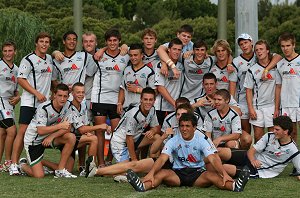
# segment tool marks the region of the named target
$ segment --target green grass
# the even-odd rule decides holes
[[[214,187],[205,188],[187,187],[180,187],[172,188],[162,185],[156,189],[143,193],[137,193],[128,183],[115,183],[112,178],[102,177],[69,179],[54,179],[53,176],[47,176],[42,179],[36,179],[25,176],[10,176],[6,173],[0,173],[0,196],[3,197],[93,197],[141,197],[182,197],[186,198],[199,197],[237,197],[241,198],[245,197],[298,197],[300,192],[300,181],[297,181],[296,178],[288,176],[292,169],[290,164],[279,177],[271,179],[253,179],[248,182],[244,192],[238,193],[220,190]],[[58,161],[60,152],[58,150],[46,149],[45,155],[45,159],[54,161]],[[18,119],[18,110],[15,115]],[[25,157],[24,152],[21,156]]]

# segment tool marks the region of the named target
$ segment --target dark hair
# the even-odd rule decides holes
[[[169,43],[168,48],[170,48],[174,45],[183,45],[182,41],[178,38],[176,38],[172,39]]]
[[[289,118],[291,117],[285,116],[279,116],[273,119],[273,124],[274,126],[278,126],[282,128],[284,130],[288,130],[288,135],[290,135],[292,133],[293,129],[293,123],[291,119]]]
[[[146,35],[150,35],[156,38],[157,38],[157,34],[155,30],[151,28],[148,28],[144,29],[144,30],[141,36],[142,40]]]
[[[212,79],[216,82],[217,82],[217,78],[216,78],[215,74],[211,73],[206,73],[205,75],[204,73],[203,80],[204,83],[204,80],[208,79]]]
[[[75,35],[76,37],[76,41],[78,38],[78,36],[75,31],[67,31],[63,36],[63,40],[65,41],[69,34],[70,35]]]
[[[130,49],[128,50],[141,50],[139,51],[143,52],[143,48],[141,44],[135,43],[130,45]]]
[[[114,28],[110,29],[106,31],[104,37],[106,42],[110,37],[116,37],[120,42],[121,40],[121,34],[118,29],[117,29]]]
[[[8,40],[9,41],[5,41],[2,45],[2,49],[3,51],[4,47],[8,46],[12,46],[14,49],[15,50],[16,50],[16,46],[15,42]]]
[[[35,44],[36,42],[37,44],[39,39],[48,37],[50,41],[51,44],[52,39],[50,34],[46,32],[41,32],[36,36],[35,40]]]
[[[279,36],[278,41],[279,45],[281,45],[281,41],[286,41],[291,40],[292,44],[294,45],[296,43],[296,39],[294,35],[288,32],[285,32],[283,33]]]
[[[59,84],[55,87],[53,92],[56,94],[58,90],[64,91],[68,91],[69,93],[69,87],[65,84],[61,83]]]
[[[72,89],[73,92],[76,86],[80,87],[84,87],[84,84],[80,82],[75,82],[77,83],[73,84]]]
[[[184,121],[190,121],[192,122],[192,126],[195,126],[193,127],[197,126],[197,120],[196,116],[192,113],[183,113],[180,118],[179,121],[179,125],[180,127],[180,123]]]
[[[193,49],[203,47],[205,47],[206,51],[208,49],[207,44],[204,42],[206,41],[204,41],[200,39],[201,40],[196,40],[198,41],[194,42]]]
[[[187,32],[191,34],[192,36],[193,34],[193,27],[191,25],[185,24],[181,26],[177,31],[177,33]]]
[[[259,40],[255,43],[254,50],[256,46],[259,45],[265,45],[267,50],[269,51],[268,56],[269,60],[273,59],[272,58],[272,56],[270,50],[270,46],[266,40]]]
[[[142,98],[144,94],[150,94],[154,95],[154,99],[156,96],[155,90],[149,87],[145,87],[145,89],[144,87],[141,93],[141,98]]]
[[[193,109],[191,105],[192,104],[186,103],[182,104],[180,104],[180,105],[176,107],[176,111],[175,111],[177,114],[178,109],[183,109],[187,110],[188,113],[193,113]]]
[[[228,100],[229,101],[231,97],[231,96],[228,90],[224,89],[219,89],[221,90],[217,90],[215,93],[215,95],[219,95],[220,96],[226,101]]]
[[[180,97],[178,98],[177,98],[175,102],[175,106],[177,107],[179,103],[182,104],[190,104],[189,98],[188,100],[186,97]]]

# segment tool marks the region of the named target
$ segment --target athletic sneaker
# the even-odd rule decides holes
[[[244,190],[245,186],[249,179],[250,175],[250,171],[248,167],[246,166],[244,166],[235,182],[234,183],[234,187],[233,191],[236,192],[242,192]]]
[[[300,174],[295,167],[294,167],[292,171],[293,172],[288,175],[290,176],[300,176]]]
[[[44,166],[43,165],[44,174],[46,175],[50,175],[54,173],[54,171],[50,170],[48,167]]]
[[[18,168],[21,175],[26,175],[26,173],[27,172],[23,171],[22,166],[26,164],[27,164],[28,160],[27,162],[27,158],[20,158]]]
[[[18,169],[18,165],[16,163],[12,163],[9,169],[9,173],[11,176],[14,175],[20,175],[20,173]]]
[[[69,172],[67,171],[69,170],[63,169],[61,170],[55,170],[55,174],[54,178],[77,178],[77,176],[72,174]]]
[[[80,172],[79,176],[85,176],[86,172],[85,171],[85,167],[84,166],[80,166],[79,168],[79,172]]]
[[[9,170],[10,165],[12,164],[12,160],[5,160],[4,164],[0,164],[0,172],[8,172]]]
[[[129,169],[127,171],[127,178],[128,182],[132,185],[135,190],[139,192],[144,192],[146,191],[144,185],[138,176],[133,170]]]
[[[0,172],[5,172],[5,168],[7,168],[3,165],[5,164],[0,164]]]
[[[94,156],[89,156],[86,161],[85,175],[86,179],[88,177],[94,177],[94,175],[95,175],[97,171],[97,167],[94,161]]]
[[[122,183],[128,183],[127,177],[124,175],[118,175],[113,178],[113,179],[115,182]]]

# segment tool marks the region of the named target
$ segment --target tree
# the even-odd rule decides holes
[[[258,3],[258,20],[260,21],[264,19],[264,17],[269,16],[269,14],[272,8],[272,4],[271,4],[270,0],[260,0]]]

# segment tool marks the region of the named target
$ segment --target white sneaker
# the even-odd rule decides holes
[[[128,183],[127,177],[124,175],[118,175],[113,178],[113,179],[115,182],[124,183]]]
[[[23,171],[22,166],[26,164],[27,164],[28,160],[27,162],[27,158],[20,158],[18,168],[21,175],[27,175],[25,171]]]
[[[85,169],[84,169],[80,172],[79,176],[81,177],[84,177],[86,174]]]
[[[88,177],[94,177],[94,175],[95,175],[97,171],[97,167],[94,160],[94,156],[89,156],[86,161],[85,177],[87,178]]]
[[[55,170],[55,174],[54,178],[77,178],[77,176],[72,174],[65,169],[61,169],[63,170]]]
[[[50,170],[48,167],[44,166],[43,167],[44,173],[45,175],[49,175],[54,173],[54,171]]]
[[[9,169],[9,173],[11,176],[14,175],[20,175],[20,173],[18,169],[18,165],[16,163],[12,163]]]

